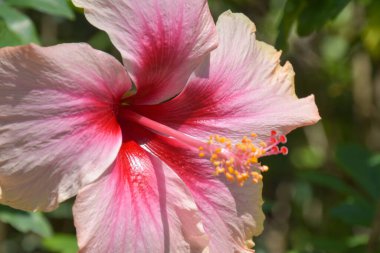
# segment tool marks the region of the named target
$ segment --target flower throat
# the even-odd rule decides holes
[[[241,187],[249,178],[254,183],[262,182],[262,173],[269,170],[268,166],[260,164],[259,158],[267,156],[280,154],[287,155],[288,151],[287,147],[279,145],[287,142],[286,135],[280,135],[275,131],[271,131],[270,137],[268,141],[259,140],[257,134],[253,133],[248,136],[244,136],[241,141],[233,144],[232,140],[226,137],[217,135],[212,135],[204,142],[167,126],[152,120],[128,109],[122,109],[121,116],[125,119],[129,120],[147,128],[157,134],[175,139],[184,144],[196,152],[200,158],[208,159],[215,168],[214,174],[217,176],[223,174],[228,181],[238,183]]]

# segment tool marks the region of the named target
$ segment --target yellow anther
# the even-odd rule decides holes
[[[225,171],[226,170],[222,167],[216,167],[215,172],[216,175],[223,174]]]
[[[257,183],[261,181],[263,177],[262,175],[255,171],[253,172],[251,172],[253,182]]]
[[[249,177],[250,176],[246,173],[241,173],[243,174],[240,174],[236,176],[237,180],[238,181],[240,186],[243,186],[245,182]]]
[[[269,170],[269,167],[265,165],[263,165],[262,167],[261,165],[261,169],[264,173],[265,172]]]
[[[268,146],[273,144],[270,142],[266,142],[255,139],[258,135],[255,133],[250,133],[250,135],[243,137],[240,142],[233,144],[231,140],[224,136],[215,135],[211,135],[208,141],[208,146],[199,146],[199,156],[202,157],[207,156],[211,162],[215,169],[214,175],[224,174],[228,181],[237,183],[242,187],[248,179],[252,180],[253,182],[258,183],[263,180],[262,172],[268,171],[268,166],[260,164],[259,160],[265,153],[268,149],[269,154],[273,153]]]
[[[221,167],[218,167],[216,168],[217,172],[222,173],[226,172],[225,171],[225,168]]]
[[[241,151],[246,152],[247,150],[247,145],[246,145],[242,143],[239,143],[235,146]]]
[[[231,166],[233,164],[233,160],[232,162],[230,158],[229,160],[228,160],[225,162],[226,166]]]
[[[226,173],[225,175],[228,181],[233,182],[235,181],[235,177],[231,174],[227,172]]]
[[[251,145],[252,141],[251,139],[246,136],[244,138],[243,136],[242,142],[246,144]]]
[[[249,178],[249,174],[246,172],[242,173],[241,176],[245,179],[243,180],[247,180]]]
[[[215,149],[214,154],[217,154],[221,153],[222,150],[223,149],[219,147]]]
[[[258,158],[256,156],[252,156],[249,158],[249,162],[252,163],[257,163],[258,162]]]
[[[221,162],[218,161],[214,161],[213,164],[215,166],[220,166]]]
[[[218,157],[218,155],[214,153],[214,154],[211,155],[210,160],[211,162],[215,161]]]

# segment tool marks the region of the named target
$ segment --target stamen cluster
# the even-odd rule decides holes
[[[237,182],[241,187],[251,177],[253,183],[258,183],[263,179],[262,172],[268,171],[269,167],[260,163],[258,159],[265,156],[281,154],[287,155],[288,150],[285,146],[279,147],[279,144],[287,142],[285,135],[278,135],[276,131],[271,131],[271,135],[268,141],[265,142],[257,139],[257,133],[251,133],[250,137],[245,136],[239,143],[233,144],[231,139],[223,136],[215,135],[210,136],[206,146],[199,147],[199,157],[208,157],[215,168],[215,175],[224,174],[227,180],[231,182]]]

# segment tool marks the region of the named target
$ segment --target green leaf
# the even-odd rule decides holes
[[[99,31],[89,39],[88,43],[93,47],[100,50],[105,51],[110,50],[108,49],[112,48],[112,43],[109,38],[107,34],[108,33],[102,32],[104,31]]]
[[[278,28],[279,32],[276,42],[276,48],[282,49],[286,51],[288,47],[288,41],[287,41],[294,23],[297,19],[300,13],[303,9],[307,2],[307,0],[288,0],[285,5],[283,14]]]
[[[367,245],[369,240],[369,235],[367,234],[360,234],[347,238],[346,242],[348,247],[354,248],[362,245]]]
[[[57,234],[49,238],[45,238],[43,241],[43,247],[47,250],[55,252],[64,253],[74,253],[78,252],[77,241],[75,236],[74,235],[66,234]]]
[[[19,231],[24,233],[29,232],[33,232],[43,237],[48,237],[52,235],[52,229],[50,224],[46,218],[40,213],[36,212],[27,212],[10,208],[6,206],[0,205],[0,221],[6,223],[10,225]]]
[[[375,207],[366,201],[355,198],[353,198],[343,203],[342,203],[331,210],[331,214],[337,218],[350,225],[355,225],[370,226],[374,217],[375,213]]]
[[[301,178],[314,184],[325,187],[337,192],[348,195],[352,196],[352,195],[356,196],[359,194],[355,190],[340,179],[331,175],[326,174],[321,172],[313,171],[307,171],[309,172],[304,172],[300,174],[300,178]]]
[[[210,8],[210,9],[214,17],[215,18],[216,18],[225,11],[229,9],[233,10],[234,9],[233,6],[234,2],[232,1],[211,0],[208,1]]]
[[[21,0],[6,0],[7,3],[11,5],[16,7],[31,8],[52,15],[65,17],[70,19],[74,19],[74,14],[72,10],[69,6],[67,1],[65,0],[27,0],[29,1]]]
[[[364,246],[369,243],[368,242],[369,236],[365,234],[363,235],[356,235],[348,237],[337,238],[325,237],[316,237],[314,236],[310,239],[315,247],[320,250],[323,250],[327,252],[347,252],[348,249],[353,248],[360,246]]]
[[[311,34],[311,33],[320,29],[329,21],[333,19],[346,7],[350,0],[309,0],[302,11],[299,17],[298,23],[298,27],[297,31],[299,35],[304,36]]]
[[[368,151],[363,148],[352,145],[339,147],[336,153],[337,160],[341,167],[352,179],[354,181],[366,191],[373,199],[377,201],[380,196],[380,164],[372,161],[378,156],[375,156]]]
[[[46,212],[46,216],[50,218],[63,219],[71,219],[73,218],[72,211],[72,206],[73,204],[71,200],[67,201],[66,201],[60,204],[58,208],[51,212],[47,213]]]
[[[379,16],[380,8],[380,2],[378,1],[373,1],[368,7],[366,11],[367,16],[366,14],[367,20],[365,28],[364,26],[362,37],[363,35],[363,43],[364,45],[370,53],[372,57],[377,58],[375,59],[380,59],[380,14]]]
[[[15,34],[20,40],[21,44],[35,43],[39,43],[39,41],[34,24],[29,17],[20,12],[4,3],[0,3],[0,18],[5,24],[8,30]]]
[[[299,35],[304,36],[308,35],[311,33],[320,29],[329,21],[333,19],[346,7],[350,0],[287,0],[281,20],[278,28],[279,32],[276,43],[276,47],[287,50],[288,45],[287,41],[293,26],[297,21],[297,31]]]
[[[9,30],[5,22],[1,20],[0,21],[0,47],[13,46],[20,45],[21,43],[21,41],[16,34]]]
[[[290,157],[291,161],[295,167],[296,167],[303,170],[308,169],[316,169],[321,167],[324,161],[324,155],[318,150],[312,147],[308,146],[301,146],[292,150]]]

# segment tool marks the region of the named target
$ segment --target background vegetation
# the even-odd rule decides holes
[[[283,60],[290,60],[296,71],[297,94],[301,97],[314,93],[323,120],[317,125],[293,132],[288,136],[290,153],[287,157],[275,157],[265,161],[271,165],[271,171],[266,174],[264,191],[266,220],[265,232],[256,240],[256,253],[379,253],[380,217],[380,16],[380,1],[374,0],[209,0],[215,20],[221,12],[228,9],[246,14],[256,23],[258,38],[283,50]],[[64,0],[0,0],[0,47],[31,43],[38,43],[46,46],[66,42],[89,42],[93,47],[109,52],[119,58],[119,54],[110,42],[106,34],[92,27],[83,17],[83,13]],[[77,251],[71,211],[73,199],[61,205],[59,209],[50,213],[27,213],[0,205],[0,252],[12,253],[47,252],[73,253]]]

